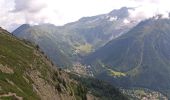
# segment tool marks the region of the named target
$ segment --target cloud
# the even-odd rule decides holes
[[[133,1],[142,2],[148,2],[153,3],[157,3],[161,0],[135,0]]]
[[[31,13],[35,13],[40,11],[44,8],[46,7],[45,1],[44,3],[43,0],[14,0],[15,6],[14,10],[13,11],[13,12],[17,12],[26,11]]]
[[[65,24],[69,22],[75,21],[82,17],[91,16],[107,13],[112,10],[120,8],[124,6],[131,7],[136,7],[136,9],[128,12],[130,12],[130,18],[133,19],[142,19],[150,17],[158,13],[162,13],[164,14],[169,11],[169,6],[170,2],[167,0],[116,0],[0,0],[0,12],[1,10],[0,16],[1,20],[0,21],[0,25],[9,30],[12,30],[17,27],[17,26],[25,23],[34,24],[49,23],[57,25],[61,25]]]
[[[170,12],[169,5],[170,1],[166,0],[131,0],[135,2],[136,2],[136,9],[132,11],[129,11],[130,15],[130,18],[133,19],[137,19],[141,20],[155,16],[158,14],[162,14],[164,18],[165,17],[168,17],[168,13]]]
[[[0,26],[10,31],[14,30],[17,27],[22,24],[27,23],[34,24],[39,23],[43,23],[45,14],[45,12],[43,16],[41,13],[42,10],[46,8],[46,3],[41,1],[44,1],[42,0],[0,0],[0,12],[1,10],[0,16],[1,20],[0,18]]]

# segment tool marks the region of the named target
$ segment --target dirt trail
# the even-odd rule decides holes
[[[13,93],[9,92],[8,94],[4,94],[0,95],[0,99],[2,97],[9,97],[13,96],[14,97],[18,100],[23,100],[23,98],[16,95],[16,93]]]

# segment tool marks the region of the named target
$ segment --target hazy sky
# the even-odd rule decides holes
[[[65,24],[69,22],[75,21],[82,17],[87,16],[91,16],[99,14],[107,13],[113,10],[113,9],[117,9],[123,7],[123,6],[130,7],[137,7],[136,11],[130,12],[132,17],[137,17],[141,18],[146,17],[150,17],[157,13],[165,13],[169,11],[170,11],[170,7],[168,7],[170,3],[170,1],[168,0],[0,0],[0,26],[9,30],[12,30],[18,26],[24,23],[36,24],[45,23],[51,23],[57,25],[61,25]]]

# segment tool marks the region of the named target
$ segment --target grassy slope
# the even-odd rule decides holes
[[[36,44],[40,46],[41,50],[57,65],[60,67],[65,67],[72,66],[72,64],[65,53],[70,53],[68,52],[68,48],[70,48],[68,45],[66,47],[65,44],[62,42],[64,38],[58,37],[57,33],[55,37],[55,33],[54,35],[56,29],[55,28],[54,26],[50,26],[46,25],[31,27],[26,27],[28,26],[24,24],[14,31],[13,34],[19,38],[24,39],[25,39]],[[63,44],[59,45],[61,41],[62,43]],[[62,50],[66,50],[66,51],[62,51]],[[71,50],[69,49],[70,51],[71,53]],[[61,49],[62,48],[64,49]]]
[[[66,94],[66,96],[73,98],[77,98],[81,99],[85,98],[86,92],[85,93],[85,88],[71,80],[70,80],[65,76],[64,72],[60,72],[56,71],[55,73],[59,73],[60,74],[54,74],[54,72],[51,70],[50,65],[47,60],[44,60],[44,59],[35,48],[31,45],[26,44],[12,36],[7,33],[7,34],[3,32],[0,32],[0,63],[2,66],[6,66],[11,69],[15,73],[5,73],[1,71],[0,72],[0,85],[1,89],[0,90],[0,94],[8,94],[9,92],[14,93],[16,93],[17,96],[22,97],[26,100],[36,100],[40,99],[40,97],[33,89],[32,85],[36,81],[33,81],[29,75],[29,72],[36,71],[40,72],[40,76],[39,77],[50,84],[54,87],[55,87],[58,92],[62,94]],[[79,89],[80,93],[76,95],[76,90],[77,92]],[[67,91],[62,91],[65,90]]]
[[[24,43],[23,41],[17,39],[4,30],[0,29],[0,83],[0,99],[8,100],[15,99],[18,97],[21,97],[25,99],[23,100],[37,100],[42,99],[47,100],[52,100],[55,98],[51,98],[55,95],[59,96],[56,98],[60,99],[62,98],[63,100],[67,99],[76,100],[86,100],[87,98],[88,91],[92,90],[96,92],[90,93],[95,99],[95,95],[99,99],[103,97],[107,100],[109,99],[114,100],[115,98],[116,96],[116,100],[122,100],[126,99],[127,100],[122,94],[113,87],[108,91],[114,91],[110,93],[108,92],[103,92],[104,87],[108,85],[106,83],[102,84],[98,84],[99,81],[88,80],[86,79],[87,84],[83,82],[85,81],[77,81],[73,79],[66,73],[61,70],[55,69],[51,67],[53,67],[51,63],[38,51],[36,47],[32,45],[27,42]],[[6,67],[13,71],[10,73],[8,73],[8,70],[4,72],[1,68],[5,68]],[[12,93],[16,94],[16,96],[12,95],[5,97],[1,95],[9,95],[7,94]],[[36,91],[35,87],[33,90],[33,85],[41,92],[36,92]],[[43,93],[44,94],[48,96],[49,94],[49,98],[47,97],[43,97]],[[93,83],[93,85],[89,84]],[[110,96],[113,95],[115,96]]]
[[[40,98],[33,92],[31,83],[27,83],[25,79],[24,80],[23,75],[25,71],[25,70],[30,69],[30,64],[34,61],[32,60],[36,59],[35,55],[33,53],[34,48],[30,47],[22,42],[6,34],[2,33],[0,33],[0,56],[1,54],[0,60],[0,64],[1,64],[10,68],[14,71],[14,74],[8,74],[0,72],[0,85],[2,89],[0,92],[2,93],[0,94],[11,92],[15,93],[20,96],[26,98],[32,99],[32,100]],[[11,84],[7,82],[7,79],[11,81],[15,84],[14,86]],[[20,91],[21,88],[22,91]],[[19,87],[20,89],[18,89]],[[35,59],[32,59],[33,58]]]

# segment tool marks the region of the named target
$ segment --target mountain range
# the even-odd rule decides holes
[[[57,26],[50,24],[46,24],[30,26],[29,24],[24,24],[22,25],[13,32],[12,33],[16,36],[22,39],[24,39],[32,42],[38,45],[41,49],[53,62],[61,67],[65,67],[72,66],[75,62],[79,62],[81,59],[83,57],[91,52],[95,51],[95,50],[104,45],[109,41],[117,37],[126,32],[130,29],[135,25],[136,25],[137,21],[133,20],[128,21],[129,19],[129,10],[133,10],[133,8],[131,8],[123,7],[123,8],[111,11],[110,13],[89,17],[85,17],[75,22],[70,23],[63,26]]]

